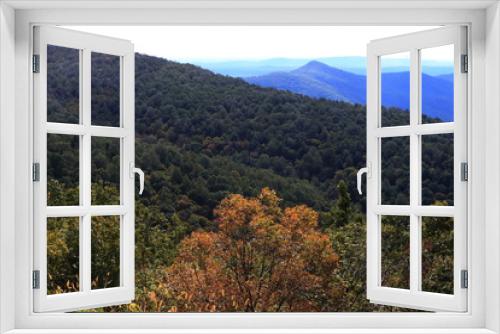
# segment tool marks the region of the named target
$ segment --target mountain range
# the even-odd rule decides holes
[[[290,58],[283,57],[279,58],[275,58],[256,60],[190,60],[187,62],[206,69],[215,73],[235,77],[241,77],[258,76],[278,71],[290,71],[305,65],[313,59],[302,58]],[[352,73],[366,75],[366,57],[360,56],[340,56],[338,57],[322,57],[314,59],[329,66],[344,70]],[[436,76],[451,73],[453,64],[447,61],[426,59],[421,61],[423,70],[426,74]],[[399,72],[406,68],[408,63],[408,59],[396,58],[384,59],[384,67],[389,72]]]
[[[311,61],[296,69],[289,71],[278,71],[258,76],[247,77],[243,79],[249,83],[265,87],[275,88],[293,92],[316,98],[323,98],[361,104],[366,104],[366,76],[333,67],[318,61]],[[424,73],[422,77],[422,110],[425,115],[447,121],[453,121],[453,74],[443,74],[434,76]],[[386,107],[395,107],[407,110],[409,106],[409,72],[389,71],[382,74],[382,104]]]

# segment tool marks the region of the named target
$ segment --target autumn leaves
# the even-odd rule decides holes
[[[170,311],[197,312],[215,311],[224,312],[238,311],[257,312],[298,311],[321,311],[336,300],[341,292],[333,286],[332,275],[338,264],[338,256],[334,253],[330,239],[327,234],[320,232],[318,225],[318,213],[304,205],[282,209],[279,205],[280,199],[273,190],[264,188],[256,198],[246,198],[240,195],[232,195],[223,200],[215,210],[218,232],[194,232],[181,243],[177,257],[167,270],[164,283],[177,299],[177,306]]]

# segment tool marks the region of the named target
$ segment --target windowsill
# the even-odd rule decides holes
[[[354,328],[348,329],[245,329],[146,329],[126,330],[104,329],[89,329],[85,330],[73,329],[21,329],[8,331],[4,334],[61,334],[65,333],[78,334],[116,334],[120,333],[135,334],[234,334],[290,334],[400,334],[453,334],[495,334],[495,332],[484,328],[456,329],[437,329],[433,328],[417,329],[406,329],[402,328],[394,329],[358,329]]]

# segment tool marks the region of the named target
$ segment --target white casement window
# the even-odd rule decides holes
[[[367,296],[372,302],[425,310],[463,312],[467,310],[467,129],[467,62],[466,27],[451,26],[432,30],[373,41],[368,45],[367,92],[367,271]],[[437,123],[423,116],[426,107],[425,92],[436,87],[427,87],[421,65],[427,54],[436,48],[447,48],[454,63],[454,113],[452,121]],[[425,223],[448,224],[453,233],[453,281],[448,291],[427,291],[422,276]],[[444,173],[452,173],[453,197],[446,202],[436,203],[427,199],[433,195],[426,193],[424,182],[426,171],[422,170],[422,161],[433,157],[426,156],[424,143],[437,136],[451,136],[453,145],[449,148],[453,155],[453,163],[442,167]],[[385,96],[382,75],[384,71],[384,59],[397,54],[399,58],[406,54],[408,76],[408,86],[399,88],[409,90],[409,117],[405,120],[389,119],[381,106]],[[401,263],[407,264],[409,282],[407,286],[385,281],[384,274],[390,267],[384,268],[387,264],[384,258],[385,224],[399,231],[401,247],[408,250],[408,259],[400,259]],[[383,190],[390,182],[386,179],[394,176],[384,174],[385,160],[396,159],[400,167],[397,181],[403,193],[408,192],[401,198],[390,198]]]
[[[52,27],[40,26],[34,28],[34,55],[33,59],[34,97],[34,240],[33,287],[35,312],[79,310],[99,306],[129,303],[134,297],[134,174],[137,170],[134,166],[134,51],[132,42]],[[68,285],[57,291],[50,288],[51,273],[48,244],[62,237],[57,234],[57,228],[62,224],[71,224],[79,249],[69,251],[67,261],[73,261],[74,275],[67,277]],[[115,196],[109,195],[106,189],[100,199],[91,185],[95,174],[92,170],[93,148],[99,145],[114,148],[114,166],[117,174]],[[116,77],[110,79],[106,92],[113,92],[115,105],[109,107],[116,113],[105,120],[100,116],[97,90],[92,83],[92,73],[103,66],[114,66]],[[50,151],[73,150],[79,161],[74,167],[70,161],[59,161],[58,164],[67,164],[67,175],[50,175]],[[65,90],[72,89],[79,98],[78,106],[56,105],[60,97],[49,91],[47,80],[60,80]],[[57,177],[74,178],[78,190],[73,199],[64,198],[62,202],[57,200],[55,187],[48,186],[48,179],[54,179],[56,186],[64,186],[64,181],[58,182]],[[119,272],[106,277],[97,277],[94,271],[93,260],[95,256],[110,256],[107,260],[119,262]],[[55,52],[76,59],[72,64],[79,64],[69,71],[71,77],[61,77],[61,73],[49,73],[67,64],[54,64],[51,58]],[[99,251],[100,246],[94,239],[103,233],[109,234],[113,256]],[[73,113],[65,112],[63,117],[57,114],[57,108],[71,108]],[[52,239],[48,241],[49,231]],[[69,143],[66,147],[60,143]]]
[[[0,205],[0,333],[42,333],[63,331],[69,333],[143,333],[148,331],[310,333],[315,332],[500,333],[499,271],[500,163],[499,155],[500,55],[500,7],[496,1],[355,1],[298,1],[225,3],[209,0],[201,6],[199,2],[141,1],[81,1],[73,2],[0,0]],[[368,45],[367,145],[366,166],[367,220],[367,298],[374,303],[435,312],[321,313],[233,313],[196,314],[192,313],[101,313],[71,312],[103,306],[130,303],[134,298],[134,175],[141,172],[134,166],[134,48],[129,41],[62,29],[56,25],[72,26],[181,25],[366,25],[393,26],[404,25],[445,26],[439,29],[374,41]],[[452,121],[437,123],[423,117],[426,87],[421,62],[433,48],[451,48],[454,62],[454,115]],[[429,291],[426,281],[426,223],[441,223],[453,230],[453,282],[444,289]],[[445,136],[453,139],[453,199],[433,201],[424,185],[423,159],[429,159],[424,150],[434,136]],[[382,101],[384,97],[384,58],[403,53],[407,55],[408,87],[408,117],[406,123],[385,122]],[[62,79],[60,86],[78,90],[78,105],[70,106],[73,118],[63,119],[48,111],[50,100],[47,83],[54,68],[50,52],[77,58],[78,67],[64,72],[77,74]],[[98,63],[118,64],[117,118],[104,120],[93,106],[93,55]],[[72,225],[79,249],[64,250],[75,265],[67,286],[53,285],[49,247],[48,232],[55,232],[59,224]],[[404,283],[384,280],[386,270],[384,239],[387,226],[391,227],[392,237],[400,231],[407,257],[407,278]],[[116,189],[102,188],[93,192],[93,145],[106,146],[112,162],[118,162]],[[119,261],[119,272],[105,277],[93,270],[93,256],[102,254],[92,236],[103,231],[114,241],[115,261]],[[384,197],[385,178],[384,167],[387,158],[397,158],[401,168],[395,176],[408,194],[396,199]],[[79,160],[75,169],[71,159],[58,161],[71,175],[55,175],[50,153],[74,149]],[[74,193],[63,200],[53,194],[54,184],[63,187],[69,177]]]

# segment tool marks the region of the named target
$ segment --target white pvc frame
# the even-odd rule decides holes
[[[491,333],[500,331],[500,288],[499,284],[500,254],[500,228],[494,223],[500,219],[499,152],[500,136],[498,130],[500,119],[495,112],[500,104],[500,9],[491,1],[463,2],[438,1],[371,2],[356,1],[302,2],[278,1],[264,3],[207,1],[202,5],[194,1],[173,2],[151,1],[129,1],[125,3],[103,0],[99,2],[79,1],[64,4],[52,1],[24,1],[11,0],[0,3],[0,102],[3,109],[0,117],[9,122],[0,122],[0,151],[2,155],[0,177],[3,182],[0,195],[0,213],[4,220],[15,217],[15,224],[0,224],[0,267],[3,271],[0,281],[0,329],[3,332],[13,329],[18,333],[62,332],[67,333],[102,333],[123,332],[124,328],[129,333],[163,332],[204,333],[424,333]],[[103,315],[99,314],[31,314],[30,211],[30,202],[26,200],[31,181],[30,146],[31,134],[30,105],[30,26],[39,23],[68,25],[101,24],[125,25],[130,24],[289,25],[345,25],[470,24],[471,80],[469,90],[468,140],[470,171],[468,215],[470,221],[468,237],[470,265],[471,270],[467,314],[424,314],[420,313],[388,314],[170,314]],[[15,198],[4,186],[15,180]],[[11,65],[16,63],[15,74]],[[14,118],[16,127],[12,129]]]
[[[367,106],[367,162],[371,169],[368,173],[367,187],[367,296],[372,302],[434,311],[450,311],[463,312],[467,310],[467,290],[461,287],[461,271],[467,269],[467,182],[461,180],[461,162],[467,162],[467,74],[461,72],[461,55],[467,54],[467,30],[465,26],[451,26],[373,41],[368,45],[367,74],[368,89]],[[445,45],[454,45],[454,122],[423,124],[421,120],[421,99],[422,93],[420,50]],[[421,259],[422,255],[421,232],[422,225],[421,218],[426,217],[452,217],[454,221],[454,293],[451,295],[422,291]],[[421,145],[423,135],[442,134],[454,133],[454,206],[425,206],[421,204],[421,162],[422,158]],[[380,57],[397,53],[410,52],[410,124],[402,126],[382,127],[381,104],[381,72]],[[409,217],[410,243],[410,290],[381,286],[382,241],[381,216],[402,216]],[[381,203],[381,143],[383,138],[404,137],[409,138],[410,174],[409,182],[410,196],[410,205],[388,205]]]
[[[134,297],[134,246],[134,174],[129,172],[129,166],[133,166],[134,160],[135,131],[134,126],[134,54],[132,42],[48,26],[35,26],[34,31],[34,53],[40,56],[40,73],[33,73],[34,86],[34,155],[33,159],[40,164],[40,181],[33,183],[34,223],[34,270],[39,270],[40,289],[33,289],[34,312],[69,311],[102,306],[129,303]],[[79,124],[56,123],[47,121],[47,45],[71,48],[79,51],[80,80]],[[79,217],[79,292],[47,295],[47,219],[53,217]],[[77,135],[80,139],[79,152],[79,178],[80,204],[75,206],[47,206],[47,134]],[[92,51],[120,57],[120,123],[118,127],[96,126],[91,123],[91,57]],[[93,216],[120,216],[120,284],[116,287],[92,290],[91,285],[91,221]],[[91,140],[96,137],[107,138],[118,138],[120,142],[120,205],[91,205]]]

